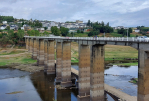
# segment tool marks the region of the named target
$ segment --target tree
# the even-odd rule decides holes
[[[23,39],[24,35],[24,30],[18,30],[17,37],[18,35],[19,41],[22,39]]]
[[[47,30],[47,27],[44,27],[45,30]]]
[[[72,37],[74,37],[74,33],[72,31],[71,33]]]
[[[52,26],[51,29],[51,31],[54,35],[59,36],[60,36],[60,32],[58,28],[56,26]]]
[[[70,29],[63,27],[60,28],[61,34],[63,36],[67,36],[69,30]]]
[[[91,24],[90,20],[88,20],[87,25],[87,26],[91,26]]]
[[[77,30],[77,33],[80,33],[80,30]]]
[[[50,34],[46,31],[44,31],[43,35],[48,35]]]
[[[129,33],[132,33],[132,28],[130,28],[128,29]]]
[[[7,26],[6,29],[9,30],[10,30],[10,26]]]

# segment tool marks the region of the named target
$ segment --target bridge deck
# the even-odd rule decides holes
[[[123,100],[121,101],[137,101],[137,97],[135,96],[131,96],[113,87],[106,84],[104,84],[105,91],[113,95],[114,95],[119,98]],[[80,74],[79,73],[78,70],[77,70],[73,68],[71,68],[71,72],[75,74],[76,75]]]

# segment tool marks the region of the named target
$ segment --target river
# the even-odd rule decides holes
[[[77,101],[77,98],[78,92],[79,91],[70,89],[71,90],[58,90],[54,82],[55,80],[55,75],[47,75],[42,72],[44,71],[34,73],[32,74],[28,72],[22,71],[16,69],[4,68],[0,68],[0,101],[54,101],[54,99],[58,101]],[[136,66],[124,67],[120,67],[115,65],[105,69],[105,75],[105,83],[118,89],[128,94],[133,96],[137,96],[137,85],[133,84],[128,82],[131,78],[136,77],[137,79],[138,75],[138,67]],[[73,68],[78,69],[78,66],[76,65],[72,65]],[[108,97],[108,101],[113,101],[109,95]]]

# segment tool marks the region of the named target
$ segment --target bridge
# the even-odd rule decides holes
[[[44,65],[45,67],[44,71],[48,74],[55,74],[56,72],[56,80],[57,82],[61,82],[61,86],[64,87],[68,87],[72,86],[71,75],[71,42],[77,42],[79,45],[79,68],[78,79],[79,77],[78,87],[79,93],[78,97],[78,101],[104,101],[105,99],[104,92],[106,87],[107,87],[104,83],[104,54],[105,48],[103,47],[107,44],[112,45],[117,45],[130,46],[134,48],[138,49],[138,68],[139,66],[138,73],[138,92],[137,101],[148,101],[149,99],[149,68],[148,62],[149,60],[149,40],[143,40],[135,38],[115,38],[99,37],[95,38],[87,37],[47,37],[25,36],[26,48],[30,51],[28,52],[32,52],[32,57],[33,59],[37,59],[37,65]],[[56,43],[56,70],[55,67],[55,41]],[[106,92],[110,94],[113,93],[107,90]]]

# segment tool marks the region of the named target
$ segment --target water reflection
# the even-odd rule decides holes
[[[78,92],[77,90],[73,90],[69,89],[61,90],[57,89],[55,84],[54,83],[55,79],[55,75],[47,75],[42,72],[37,72],[39,73],[35,73],[31,75],[31,79],[33,83],[33,84],[36,88],[38,93],[39,93],[42,100],[45,101],[55,101],[53,100],[62,101],[75,101],[78,99],[76,98],[78,94],[77,92]]]

